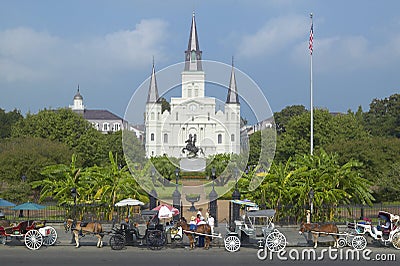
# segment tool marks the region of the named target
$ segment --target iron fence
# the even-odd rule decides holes
[[[41,210],[27,211],[18,211],[12,210],[12,207],[1,207],[2,211],[5,215],[5,219],[12,221],[31,220],[45,220],[49,222],[63,222],[67,218],[71,218],[75,217],[81,220],[111,222],[114,220],[118,222],[124,218],[127,214],[127,210],[116,208],[112,216],[109,213],[111,206],[107,204],[87,204],[67,205],[61,206],[56,203],[50,202],[41,204],[47,207]],[[381,203],[370,206],[366,205],[344,205],[335,207],[329,206],[314,206],[314,211],[317,212],[321,210],[330,208],[334,210],[333,215],[333,221],[337,223],[342,224],[367,217],[374,221],[377,221],[378,212],[381,210],[396,214],[400,214],[400,205],[390,205]],[[277,207],[277,215],[274,222],[281,225],[293,225],[306,220],[305,214],[302,218],[295,214],[291,215],[290,212],[291,206]],[[326,222],[330,220],[321,220],[317,217],[313,217],[313,222]],[[129,214],[132,217],[136,217],[134,211]],[[307,206],[303,208],[306,210]]]

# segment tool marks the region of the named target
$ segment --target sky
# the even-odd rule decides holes
[[[382,99],[399,92],[400,76],[400,0],[341,0],[329,1],[307,0],[251,0],[247,1],[229,0],[191,0],[150,1],[140,0],[70,0],[66,1],[40,0],[0,0],[0,108],[10,111],[16,108],[24,114],[28,112],[35,113],[45,108],[59,108],[71,105],[78,86],[88,109],[106,109],[122,117],[134,92],[151,74],[153,56],[157,71],[183,61],[188,42],[192,12],[195,11],[200,48],[203,52],[203,59],[230,64],[233,56],[236,68],[245,73],[257,84],[264,94],[273,112],[277,112],[290,105],[302,105],[310,109],[310,53],[308,47],[311,21],[309,13],[313,13],[314,45],[312,61],[314,107],[326,108],[332,112],[346,112],[350,109],[354,111],[360,106],[367,112],[372,99]],[[246,95],[246,89],[237,84],[240,95]]]

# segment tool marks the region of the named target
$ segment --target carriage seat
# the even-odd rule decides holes
[[[81,227],[85,227],[91,222],[87,221],[81,221],[80,226]]]

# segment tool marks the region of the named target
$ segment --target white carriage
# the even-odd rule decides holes
[[[371,219],[364,219],[364,221],[349,223],[348,224],[349,231],[343,236],[339,237],[338,244],[341,246],[350,245],[358,249],[364,249],[367,245],[367,240],[364,236],[368,236],[385,246],[387,246],[391,243],[396,249],[400,249],[400,231],[399,222],[400,218],[399,215],[394,215],[388,212],[384,211],[379,211],[378,215],[379,221],[378,226],[373,226]]]
[[[245,201],[236,201],[235,204],[245,205],[246,211],[241,220],[235,220],[231,226],[227,226],[227,233],[224,240],[225,249],[230,252],[234,252],[238,251],[243,243],[256,244],[260,247],[264,247],[273,252],[278,252],[284,249],[287,243],[286,238],[279,230],[275,228],[273,221],[275,214],[275,210],[271,209],[263,210],[257,210],[257,208],[253,209],[256,205],[253,203]]]

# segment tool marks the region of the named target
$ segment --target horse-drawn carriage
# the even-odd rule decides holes
[[[371,220],[367,218],[362,221],[350,223],[347,224],[349,229],[347,233],[344,237],[340,237],[338,243],[343,246],[347,244],[353,244],[358,241],[359,249],[364,249],[367,244],[367,239],[363,236],[369,236],[375,241],[379,242],[383,245],[387,246],[391,243],[396,249],[400,249],[400,231],[399,222],[400,218],[399,215],[394,215],[388,212],[384,211],[379,211],[378,216],[379,222],[377,226],[373,226]]]
[[[273,219],[275,215],[275,210],[270,209],[264,210],[255,210],[247,211],[248,207],[254,206],[254,203],[244,202],[243,203],[239,202],[234,204],[241,204],[246,207],[246,211],[241,220],[235,220],[233,225],[227,226],[227,234],[224,239],[225,249],[230,252],[235,252],[239,250],[242,242],[253,244],[258,244],[259,247],[264,247],[271,251],[276,252],[283,250],[286,246],[286,237],[274,226]],[[258,222],[260,226],[256,226]]]
[[[302,223],[300,227],[300,233],[307,232],[311,232],[313,236],[314,247],[317,247],[318,236],[332,236],[335,242],[335,246],[340,247],[350,246],[357,250],[362,250],[366,248],[368,242],[366,237],[369,236],[374,240],[386,246],[391,242],[396,249],[400,249],[400,237],[399,216],[385,211],[378,211],[379,224],[373,227],[371,219],[366,218],[362,221],[347,223],[347,230],[343,232],[339,232],[338,227],[333,224],[325,224],[323,225],[307,223],[307,224]]]
[[[109,244],[113,250],[121,250],[127,245],[138,245],[142,246],[145,245],[149,248],[155,250],[163,248],[166,244],[170,243],[174,245],[182,241],[182,229],[176,228],[172,226],[162,224],[158,217],[159,211],[155,210],[146,210],[141,213],[142,220],[146,222],[146,228],[144,234],[141,234],[137,224],[129,223],[122,223],[116,227],[114,225]]]
[[[0,243],[6,244],[8,239],[15,238],[21,240],[23,239],[26,247],[32,250],[36,250],[40,248],[43,244],[47,246],[54,245],[57,239],[57,232],[53,227],[44,225],[47,223],[45,221],[41,221],[27,220],[28,221],[23,221],[16,224],[7,224],[3,223],[0,227]]]

